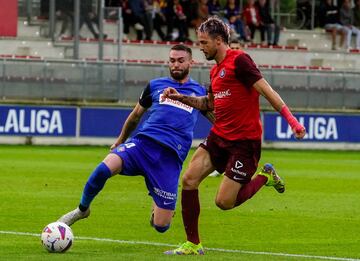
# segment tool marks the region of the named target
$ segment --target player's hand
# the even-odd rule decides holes
[[[163,91],[163,95],[162,96],[161,101],[165,101],[167,97],[168,98],[174,100],[180,100],[182,98],[182,94],[179,93],[175,88],[169,87],[167,88]]]
[[[305,134],[306,134],[306,130],[304,126],[300,124],[294,128],[293,131],[294,135],[296,139],[300,139],[304,138]]]
[[[110,151],[111,151],[117,147],[119,145],[116,143],[112,144],[110,147]]]

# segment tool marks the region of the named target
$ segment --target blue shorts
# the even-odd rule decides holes
[[[140,175],[144,176],[147,188],[157,206],[164,209],[174,210],[176,205],[178,186],[179,178],[182,167],[182,163],[175,151],[146,136],[139,135],[132,138],[127,142],[116,147],[112,152],[120,157],[123,161],[123,168],[120,174],[130,176],[135,176]]]

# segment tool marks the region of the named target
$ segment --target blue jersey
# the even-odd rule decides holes
[[[178,101],[168,99],[161,101],[163,90],[168,87],[172,87],[182,94],[192,96],[206,96],[206,89],[194,80],[190,79],[186,82],[182,84],[168,77],[152,79],[141,96],[139,102],[143,107],[150,108],[148,118],[141,127],[136,135],[145,135],[174,150],[182,161],[184,161],[191,146],[193,135],[193,130],[196,123],[199,111]]]

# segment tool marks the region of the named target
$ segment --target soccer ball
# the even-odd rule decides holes
[[[43,230],[41,236],[41,241],[44,248],[50,252],[56,252],[58,253],[67,251],[71,246],[73,242],[74,238],[71,228],[69,226],[62,222],[55,222],[48,224]]]

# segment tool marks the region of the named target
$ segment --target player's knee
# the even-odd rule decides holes
[[[218,197],[215,201],[216,206],[223,210],[228,210],[233,208],[234,207],[234,203],[232,202],[227,201],[222,199],[218,199]]]
[[[186,189],[197,189],[200,183],[200,181],[199,180],[195,178],[190,175],[184,175],[182,178],[182,187]]]
[[[158,231],[159,233],[163,233],[165,232],[170,228],[170,224],[164,225],[158,225],[154,224],[153,226],[157,232]]]

